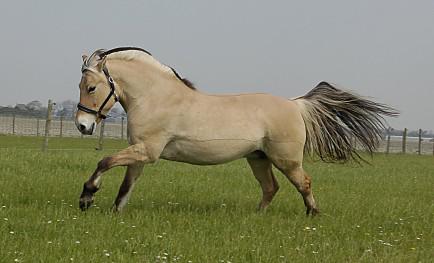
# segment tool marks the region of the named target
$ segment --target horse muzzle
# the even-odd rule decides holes
[[[78,130],[84,135],[92,135],[94,131],[96,126],[95,122],[87,123],[89,122],[78,122],[77,120],[76,125]]]

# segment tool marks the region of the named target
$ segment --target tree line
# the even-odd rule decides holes
[[[26,117],[45,118],[47,114],[47,105],[44,105],[41,101],[35,100],[25,104],[20,103],[13,106],[0,106],[0,115],[14,115]],[[70,100],[64,100],[66,101],[56,102],[53,106],[53,113],[54,117],[60,117],[71,118],[75,115],[77,102]],[[116,117],[126,117],[126,113],[124,111],[120,106],[116,106],[110,111],[109,115]]]

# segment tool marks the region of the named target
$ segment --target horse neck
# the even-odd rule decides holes
[[[107,61],[107,68],[117,84],[116,91],[119,97],[121,105],[128,114],[131,110],[136,109],[158,102],[159,106],[164,107],[164,104],[174,105],[174,103],[186,102],[195,96],[195,92],[187,87],[170,72],[165,72],[158,68],[147,65],[141,62],[133,61],[114,61]]]

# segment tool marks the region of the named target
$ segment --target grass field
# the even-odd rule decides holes
[[[115,168],[104,176],[102,188],[96,195],[96,206],[86,212],[78,210],[78,199],[84,182],[92,172],[100,158],[124,147],[126,143],[117,140],[105,141],[105,151],[95,151],[96,139],[51,139],[48,153],[40,153],[42,138],[0,136],[0,262],[434,262],[434,161],[432,156],[400,155],[375,155],[371,165],[337,165],[306,161],[305,168],[313,177],[313,187],[322,215],[312,218],[305,217],[303,202],[293,186],[281,174],[276,172],[281,189],[266,213],[256,213],[255,208],[262,194],[244,159],[223,165],[202,167],[164,161],[148,166],[137,184],[129,204],[121,214],[111,214],[110,208],[122,179],[124,168]]]

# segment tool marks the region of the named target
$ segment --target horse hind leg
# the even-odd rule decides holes
[[[279,186],[275,177],[272,171],[272,164],[270,160],[266,158],[247,158],[248,163],[250,166],[255,177],[259,183],[261,187],[263,195],[261,200],[258,206],[258,211],[264,211],[268,207],[272,200],[275,195],[279,189]]]
[[[307,215],[311,214],[313,216],[319,213],[319,209],[317,208],[315,200],[312,191],[312,184],[311,186],[312,181],[310,176],[305,172],[301,165],[301,162],[286,161],[282,162],[278,162],[274,164],[288,179],[296,188],[302,196],[304,203],[306,207],[306,213]]]

